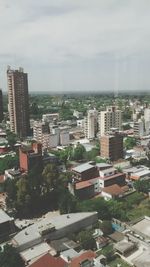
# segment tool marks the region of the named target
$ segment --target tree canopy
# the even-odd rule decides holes
[[[0,251],[0,266],[3,267],[25,267],[25,264],[23,260],[20,256],[18,252],[17,252],[15,248],[7,244],[7,245],[4,246],[3,250]]]

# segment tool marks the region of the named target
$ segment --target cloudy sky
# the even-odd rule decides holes
[[[135,90],[150,89],[150,0],[63,0],[0,0],[0,86],[5,90],[7,89],[6,74],[7,65],[16,68],[22,66],[29,76],[29,90],[32,91],[85,91],[124,90]]]

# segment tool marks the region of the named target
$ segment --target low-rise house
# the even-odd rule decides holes
[[[136,178],[137,179],[144,179],[142,178],[149,176],[150,178],[150,169],[147,167],[143,165],[139,165],[137,166],[126,168],[124,168],[123,171],[126,175],[126,179],[128,180],[132,180],[133,178],[133,181],[135,176]]]
[[[15,232],[14,218],[10,217],[3,209],[0,209],[0,239],[2,239],[7,235],[8,237],[8,235],[13,233],[14,232]]]
[[[94,197],[95,193],[94,188],[94,186],[90,181],[86,180],[88,181],[84,181],[76,183],[74,185],[75,189],[74,187],[74,195],[75,195],[80,199],[82,200],[87,199]]]
[[[67,267],[67,264],[66,263],[62,258],[58,257],[54,257],[48,253],[39,258],[34,262],[29,265],[29,267]]]
[[[125,184],[125,177],[126,177],[125,173],[117,172],[118,171],[114,168],[112,168],[107,170],[101,171],[100,172],[100,185],[102,188],[116,184],[120,186],[124,186]]]
[[[50,244],[50,246],[54,249],[56,254],[60,254],[58,253],[65,251],[69,249],[74,249],[78,250],[80,245],[75,242],[76,241],[71,240],[66,237],[63,238],[51,241]]]
[[[105,163],[96,163],[96,168],[99,170],[97,171],[101,171],[112,168],[113,166],[110,164],[103,162]]]
[[[137,246],[136,243],[129,241],[128,241],[125,239],[119,242],[114,245],[115,250],[120,254],[124,256],[129,255],[132,251],[136,249]]]
[[[93,267],[97,265],[94,265],[94,260],[96,257],[96,253],[91,250],[85,251],[81,251],[78,253],[75,251],[71,250],[67,252],[66,250],[65,255],[62,255],[61,253],[61,257],[67,261],[68,265],[68,267],[87,267],[85,266]]]
[[[81,180],[79,181],[88,180],[99,176],[99,172],[96,167],[96,166],[89,163],[83,163],[85,164],[81,164],[76,167],[72,168],[72,171],[75,175],[76,179]]]
[[[101,194],[104,198],[106,200],[114,199],[123,197],[126,192],[128,192],[129,188],[130,187],[126,186],[120,187],[119,185],[115,184],[112,185],[107,187],[105,187],[103,188]]]

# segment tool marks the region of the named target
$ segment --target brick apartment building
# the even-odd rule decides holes
[[[101,153],[101,157],[110,159],[111,161],[115,161],[121,158],[123,158],[123,136],[117,133],[113,134],[115,135],[105,135],[101,137],[100,141]]]
[[[21,146],[19,149],[19,156],[20,170],[24,172],[28,172],[32,170],[34,167],[41,166],[41,168],[43,163],[42,158],[42,145],[39,143],[33,143],[32,146]]]

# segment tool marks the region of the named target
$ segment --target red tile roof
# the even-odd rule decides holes
[[[123,190],[122,189],[119,185],[115,184],[110,186],[109,186],[102,189],[102,191],[107,193],[113,196],[117,196],[123,194]]]
[[[96,253],[90,250],[88,251],[83,252],[80,256],[76,257],[71,260],[71,263],[69,263],[69,267],[80,267],[82,262],[86,260],[92,260],[96,257]]]
[[[46,254],[33,263],[34,264],[28,265],[31,267],[66,267],[67,265],[65,261],[61,258],[60,257],[56,258],[47,253],[48,254]]]
[[[92,186],[92,184],[88,181],[84,181],[76,183],[75,188],[77,190],[81,189]]]

